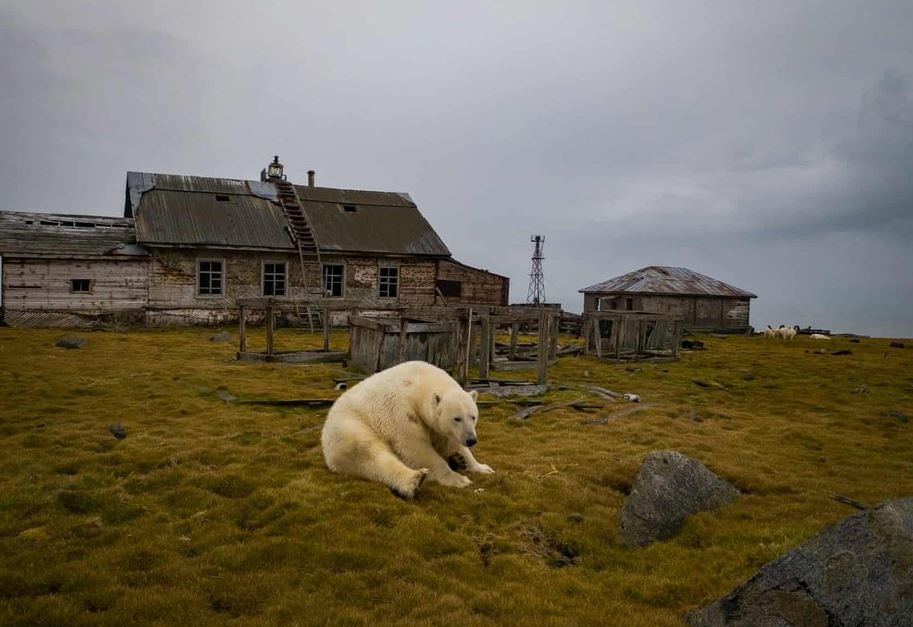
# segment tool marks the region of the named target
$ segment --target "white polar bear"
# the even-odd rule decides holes
[[[426,476],[445,486],[464,487],[471,483],[469,478],[451,469],[447,459],[460,460],[455,464],[471,472],[489,474],[494,472],[490,466],[479,463],[468,449],[477,442],[476,427],[478,412],[476,404],[477,392],[468,393],[443,370],[425,362],[414,361],[403,363],[370,376],[345,392],[331,407],[322,431],[321,441],[326,462],[330,470],[385,483],[397,497],[412,499]]]

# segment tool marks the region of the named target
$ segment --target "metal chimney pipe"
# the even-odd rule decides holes
[[[315,180],[316,172],[313,170],[309,170],[307,174],[308,174],[308,186],[313,187],[315,186]]]

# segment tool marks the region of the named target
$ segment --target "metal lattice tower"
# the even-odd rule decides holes
[[[544,284],[544,275],[542,267],[543,252],[545,237],[541,235],[533,235],[530,240],[535,245],[533,253],[529,287],[527,299],[527,304],[541,305],[545,303]]]

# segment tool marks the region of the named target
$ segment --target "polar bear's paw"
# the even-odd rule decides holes
[[[464,488],[470,485],[473,482],[467,477],[456,472],[452,472],[436,480],[441,484],[448,487]]]
[[[396,496],[400,498],[409,500],[414,499],[419,488],[427,477],[429,472],[425,467],[416,471],[405,483],[402,487],[390,487],[391,492]]]
[[[485,464],[478,464],[470,470],[473,472],[484,474],[493,474],[495,471],[489,465]]]
[[[450,468],[450,469],[456,472],[465,471],[467,468],[467,462],[465,458],[459,453],[455,453],[446,459]]]

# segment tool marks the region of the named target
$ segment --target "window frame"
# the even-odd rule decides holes
[[[196,280],[196,297],[205,299],[220,298],[225,296],[227,285],[227,266],[225,258],[213,257],[198,257],[196,260],[196,270],[195,274]],[[202,263],[212,263],[215,262],[220,263],[220,293],[214,293],[210,292],[205,294],[201,292],[202,287],[201,278],[203,272],[201,267]],[[209,270],[210,278],[210,286],[212,270]]]
[[[378,266],[378,298],[388,300],[398,300],[400,293],[400,266],[397,264],[384,264]],[[395,270],[396,276],[395,286],[396,290],[394,295],[384,295],[381,293],[382,279],[381,274],[383,270]]]
[[[94,279],[88,278],[70,278],[70,294],[94,294],[94,287],[95,283]],[[77,281],[86,282],[88,286],[86,290],[77,290],[74,285]]]
[[[283,260],[276,260],[266,259],[261,261],[261,288],[260,292],[262,297],[279,298],[284,298],[288,297],[289,287],[289,265],[287,261]],[[282,294],[275,294],[275,272],[271,273],[274,275],[273,282],[273,286],[274,294],[266,294],[266,266],[269,264],[283,266],[283,271]]]
[[[321,263],[321,286],[324,299],[325,298],[344,299],[346,292],[346,286],[347,264],[344,262],[340,263],[330,262]],[[341,281],[341,293],[337,296],[327,294],[325,268],[330,266],[342,268]]]

